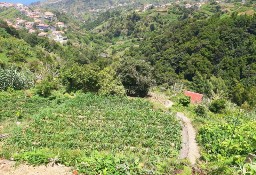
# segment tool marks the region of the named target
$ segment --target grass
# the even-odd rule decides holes
[[[59,162],[69,166],[74,166],[81,172],[87,174],[98,174],[106,172],[109,174],[148,174],[152,173],[167,174],[172,174],[175,168],[173,165],[180,149],[180,126],[173,115],[164,112],[153,110],[151,104],[144,100],[140,99],[129,99],[125,97],[112,97],[98,96],[91,94],[77,94],[75,98],[65,98],[58,104],[58,99],[51,101],[35,96],[25,100],[20,93],[20,98],[16,98],[10,95],[10,99],[2,100],[5,105],[0,107],[4,111],[3,118],[10,117],[15,113],[14,106],[22,106],[24,118],[21,125],[13,124],[9,131],[10,137],[4,141],[4,145],[1,151],[2,156],[7,157],[13,157],[17,160],[26,161],[33,164],[48,163],[50,159],[56,158]],[[9,109],[3,109],[8,106]]]

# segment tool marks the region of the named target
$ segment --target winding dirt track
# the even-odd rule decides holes
[[[186,117],[183,113],[179,112],[178,112],[176,116],[178,120],[182,121],[181,122],[182,128],[182,149],[180,150],[180,154],[179,158],[182,159],[188,159],[191,164],[194,165],[196,164],[196,160],[201,157],[200,156],[200,155],[198,146],[196,142],[196,132],[192,124],[190,119]],[[174,103],[169,100],[168,100],[166,96],[153,93],[150,93],[149,101],[160,103],[167,108],[171,108],[173,104]]]

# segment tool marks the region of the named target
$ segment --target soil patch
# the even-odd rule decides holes
[[[50,166],[52,165],[44,166],[46,165],[36,166],[36,167],[24,164],[23,164],[16,166],[14,165],[16,164],[15,161],[3,160],[5,159],[1,160],[0,161],[0,174],[3,175],[71,175],[73,174],[71,168],[63,166],[64,165],[58,165]]]

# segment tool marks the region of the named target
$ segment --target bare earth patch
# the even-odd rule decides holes
[[[0,174],[3,175],[72,175],[71,168],[60,165],[48,166],[43,165],[34,167],[29,165],[24,164],[18,165],[20,166],[15,166],[15,161],[3,160],[5,159],[1,160],[0,161]]]
[[[149,93],[149,97],[148,99],[152,102],[157,103],[162,105],[166,108],[168,108],[172,107],[173,103],[173,102],[167,99],[166,100],[166,96],[162,94],[158,94],[154,93],[150,92],[152,93]]]

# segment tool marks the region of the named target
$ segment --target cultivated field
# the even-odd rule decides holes
[[[165,174],[171,173],[176,170],[173,165],[178,155],[180,147],[180,135],[181,129],[173,114],[160,111],[153,110],[152,105],[144,100],[140,99],[129,99],[126,97],[112,97],[98,96],[91,94],[77,94],[73,96],[63,96],[52,100],[46,99],[36,96],[29,97],[22,92],[16,92],[9,95],[6,93],[1,93],[1,116],[3,128],[1,132],[9,134],[8,138],[2,140],[2,146],[1,153],[4,157],[8,158],[12,157],[16,160],[23,161],[33,164],[61,163],[67,166],[72,166],[79,170],[79,172],[89,174],[147,174],[156,173]]]

